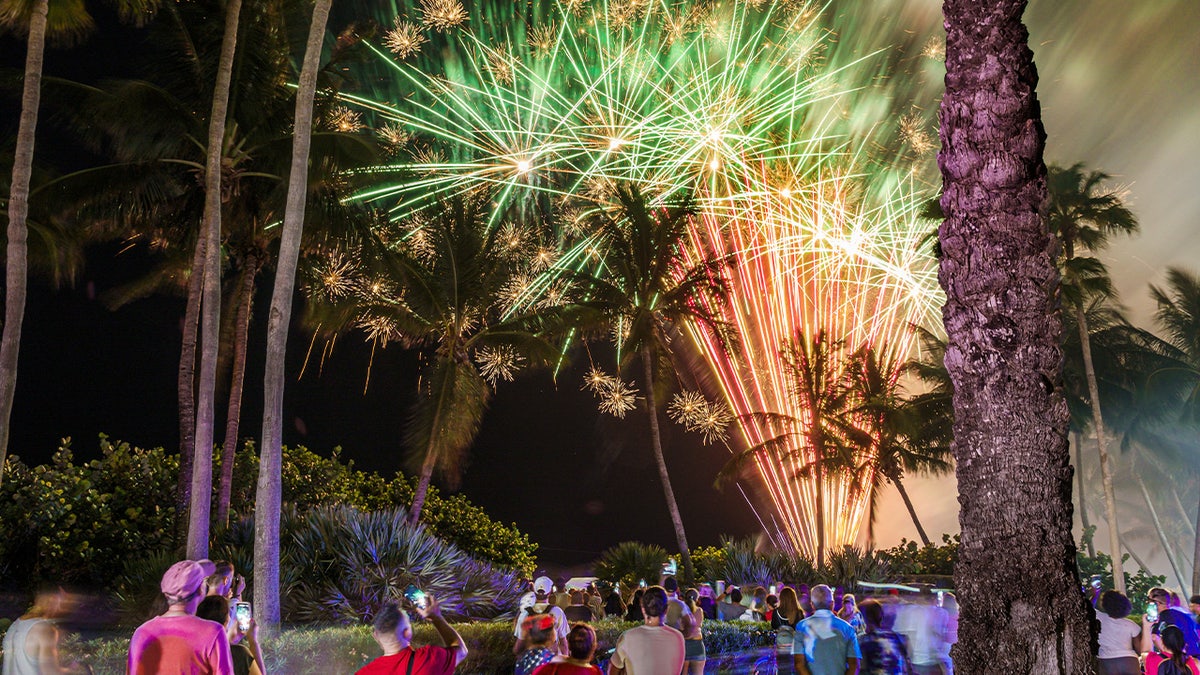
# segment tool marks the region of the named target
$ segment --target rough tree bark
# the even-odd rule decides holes
[[[1061,336],[1060,280],[1043,211],[1046,200],[1043,129],[1036,92],[1037,76],[1022,19],[1026,0],[945,0],[943,7],[947,34],[945,92],[940,109],[942,147],[938,158],[943,178],[940,282],[948,296],[942,315],[949,339],[944,361],[954,384],[954,450],[959,488],[961,539],[955,577],[961,607],[958,644],[953,649],[956,671],[962,673],[1094,673],[1091,611],[1080,590],[1072,534],[1071,471],[1067,438],[1069,418],[1063,391]]]
[[[314,7],[298,86],[294,126],[295,131],[283,228],[269,314],[264,389],[264,413],[259,472],[256,489],[254,556],[255,581],[253,596],[259,623],[268,635],[277,632],[281,616],[279,579],[280,565],[281,469],[283,396],[285,385],[285,356],[308,188],[308,173],[314,98],[324,35],[332,0],[317,0]]]
[[[1073,432],[1074,437],[1072,445],[1075,456],[1074,472],[1077,479],[1078,501],[1082,527],[1085,532],[1089,529],[1090,525],[1087,507],[1082,462],[1082,438],[1080,432]],[[1089,537],[1087,541],[1087,550],[1088,556],[1094,558],[1095,554],[1094,544],[1092,540],[1095,537]]]
[[[195,445],[195,380],[196,352],[205,255],[202,237],[195,247],[188,284],[188,292],[182,326],[181,353],[177,375],[177,389],[180,435],[180,466],[176,493],[177,507],[177,529],[180,541],[186,539],[191,492],[192,471]]]
[[[12,409],[15,395],[19,351],[27,291],[27,226],[28,204],[40,93],[49,6],[48,0],[34,0],[31,10],[21,106],[10,186],[7,233],[4,324],[0,338],[0,483],[7,454]]]
[[[690,553],[683,524],[664,458],[654,388],[653,365],[652,354],[648,345],[641,348],[641,358],[643,366],[651,434],[652,449],[662,485],[670,516],[680,550],[681,563],[683,572],[682,579],[689,584],[694,578]]]
[[[234,353],[227,410],[225,438],[222,446],[216,520],[225,527],[228,523],[233,477],[234,464],[239,446],[240,417],[243,394],[248,344],[248,336],[257,274],[261,268],[262,256],[256,251],[247,251],[243,258],[243,266],[234,331]]]

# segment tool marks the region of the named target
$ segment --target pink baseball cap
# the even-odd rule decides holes
[[[199,591],[205,579],[215,572],[215,564],[207,559],[197,561],[186,560],[175,563],[163,575],[160,586],[162,593],[170,599],[177,600],[184,600]]]

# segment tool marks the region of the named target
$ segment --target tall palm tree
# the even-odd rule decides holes
[[[852,402],[848,417],[867,435],[866,454],[868,473],[876,483],[870,488],[876,493],[883,483],[892,483],[899,493],[924,545],[931,545],[903,483],[905,474],[943,475],[952,471],[951,454],[952,420],[942,415],[931,414],[929,398],[906,398],[899,379],[905,368],[883,355],[887,350],[864,346],[852,355],[846,368],[847,382]]]
[[[1057,303],[1061,278],[1052,258],[1053,241],[1041,212],[1045,199],[1044,134],[1036,92],[1037,75],[1022,18],[1026,0],[944,0],[943,9],[946,32],[946,90],[941,102],[939,166],[943,177],[940,280],[947,297],[943,313],[948,340],[945,363],[954,385],[954,450],[960,495],[962,536],[954,575],[961,611],[954,666],[963,673],[1089,673],[1092,661],[1089,610],[1080,594],[1071,526],[1071,485],[1067,439],[1069,416],[1062,390],[1061,321]]]
[[[672,204],[655,204],[634,184],[615,187],[615,209],[598,209],[592,213],[589,225],[594,234],[599,260],[591,271],[567,276],[578,288],[579,298],[572,310],[576,321],[593,328],[601,328],[617,337],[619,367],[624,371],[640,360],[642,386],[645,392],[652,450],[679,549],[684,579],[692,579],[693,569],[686,534],[665,460],[658,409],[660,389],[666,381],[662,375],[671,369],[671,340],[681,324],[686,321],[715,329],[720,324],[705,302],[720,303],[726,296],[721,268],[727,263],[720,259],[690,265],[686,256],[689,223],[695,211],[688,199]]]
[[[1182,420],[1191,425],[1200,425],[1200,276],[1179,268],[1168,269],[1166,288],[1151,286],[1151,293],[1157,305],[1156,320],[1166,332],[1168,341],[1184,356],[1177,365],[1163,371],[1163,375],[1174,379],[1181,384],[1180,407]],[[1192,594],[1200,593],[1200,505],[1197,505],[1196,532],[1193,554]],[[1195,466],[1194,461],[1185,465]]]
[[[88,33],[94,24],[83,3],[58,0],[3,0],[0,4],[0,27],[27,34],[27,51],[24,71],[21,106],[7,207],[5,294],[5,308],[3,328],[0,334],[0,481],[7,450],[27,289],[29,192],[33,170],[34,145],[40,102],[44,52],[47,39],[70,42]],[[150,18],[158,8],[159,0],[116,0],[115,5],[122,19],[140,22]]]
[[[1085,172],[1081,163],[1068,168],[1054,167],[1049,168],[1047,226],[1062,244],[1063,297],[1074,314],[1077,325],[1091,411],[1091,420],[1100,460],[1105,509],[1116,591],[1125,593],[1112,472],[1090,339],[1086,310],[1089,300],[1098,297],[1114,299],[1115,292],[1102,263],[1094,258],[1079,256],[1082,251],[1093,253],[1104,249],[1114,234],[1130,235],[1138,230],[1137,218],[1125,205],[1118,191],[1104,188],[1109,175],[1098,171]]]
[[[314,6],[301,70],[294,115],[294,135],[279,257],[272,296],[268,327],[266,363],[264,382],[264,415],[259,470],[256,491],[254,562],[256,573],[254,597],[261,621],[270,632],[277,629],[281,614],[279,589],[280,547],[280,526],[282,495],[282,422],[286,348],[294,296],[296,270],[301,244],[308,193],[309,158],[311,150],[314,100],[323,44],[332,0],[317,0]],[[232,481],[232,457],[236,450],[236,434],[231,441],[228,432],[223,454],[228,463],[228,484],[223,470],[222,479],[223,504],[228,500],[228,486]]]

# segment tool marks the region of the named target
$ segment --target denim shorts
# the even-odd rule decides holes
[[[685,661],[706,661],[706,653],[703,639],[689,639],[685,641]]]

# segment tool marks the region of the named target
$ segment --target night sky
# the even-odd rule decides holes
[[[1039,93],[1048,134],[1047,161],[1105,170],[1127,187],[1144,232],[1137,240],[1117,242],[1106,257],[1134,318],[1144,324],[1152,315],[1145,285],[1161,280],[1166,265],[1200,268],[1200,177],[1200,91],[1194,75],[1200,71],[1200,4],[1192,0],[1035,0],[1026,15],[1041,79]],[[542,545],[541,558],[566,565],[591,560],[606,546],[628,538],[675,546],[649,450],[644,414],[634,413],[622,421],[598,414],[592,396],[579,390],[583,366],[577,365],[553,382],[547,372],[535,373],[500,387],[473,453],[461,490],[499,519],[516,523]],[[145,446],[176,446],[175,381],[183,298],[155,297],[111,313],[98,299],[101,293],[135,274],[145,262],[103,247],[92,252],[87,270],[75,285],[55,291],[42,280],[32,281],[23,341],[10,451],[29,462],[45,461],[61,436],[72,436],[78,456],[94,456],[98,432]],[[326,454],[336,444],[362,468],[389,473],[398,468],[404,404],[413,385],[414,358],[395,347],[376,353],[370,388],[362,393],[370,347],[353,335],[343,340],[322,369],[315,358],[303,378],[296,381],[309,342],[306,334],[293,330],[290,345],[285,440]],[[749,535],[758,527],[736,490],[714,491],[711,479],[728,454],[667,423],[667,457],[691,545],[715,544],[720,534]],[[122,73],[133,29],[104,30],[80,48],[48,52],[46,73],[84,79]],[[260,435],[264,309],[269,302],[269,277],[261,280],[243,411],[243,435]],[[913,482],[917,507],[930,534],[958,530],[952,478]],[[876,11],[887,30],[925,29],[940,22],[940,4],[932,0],[880,0]],[[875,537],[886,546],[916,534],[893,490],[883,497]],[[76,149],[57,142],[51,126],[42,125],[37,152],[71,162]],[[9,37],[0,42],[0,65],[20,68],[24,46]],[[0,107],[7,140],[16,132],[12,100]]]

